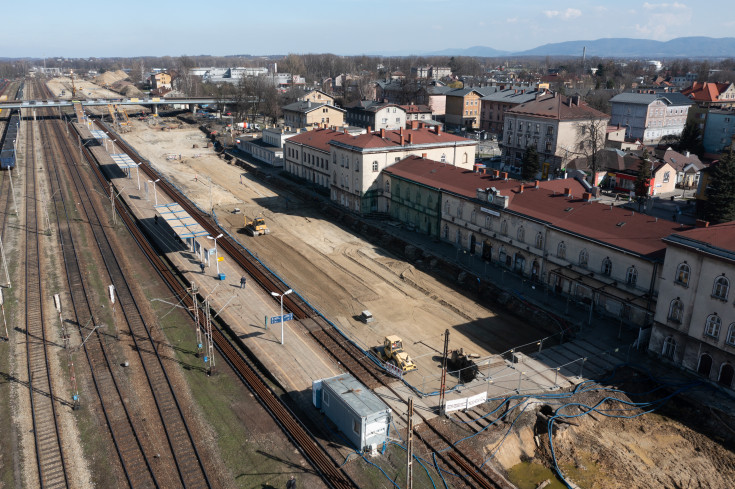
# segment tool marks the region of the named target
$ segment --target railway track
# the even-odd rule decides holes
[[[284,307],[303,323],[314,322],[307,329],[320,345],[362,383],[372,388],[378,385],[385,385],[398,397],[397,392],[390,387],[389,383],[393,378],[387,375],[373,360],[333,328],[327,320],[296,294],[291,294],[284,297]],[[504,482],[488,469],[482,469],[463,451],[455,450],[451,441],[419,413],[424,422],[414,432],[443,463],[462,478],[468,487],[497,488],[504,487]],[[158,185],[158,190],[166,193],[177,202],[208,232],[215,237],[222,231],[214,222],[160,175],[119,136],[111,132],[107,126],[96,119],[96,125],[113,139],[117,139],[117,145],[137,163],[142,163],[140,167],[151,179],[161,179]],[[218,246],[250,274],[259,285],[268,291],[281,294],[289,288],[252,255],[227,235],[218,240]],[[462,460],[463,464],[458,464],[455,459]]]
[[[30,122],[26,125],[25,176],[25,325],[26,346],[31,414],[35,447],[36,463],[40,488],[63,488],[69,486],[56,407],[58,401],[54,394],[48,348],[51,341],[47,336],[44,308],[44,298],[49,295],[42,285],[41,245],[38,224],[38,207],[35,160],[37,155],[34,134],[34,123]]]
[[[67,215],[66,223],[59,218],[59,228],[73,303],[82,336],[91,339],[83,344],[103,412],[127,482],[130,487],[180,487],[203,488],[212,487],[202,463],[154,342],[149,334],[150,329],[145,323],[108,239],[107,230],[96,210],[88,186],[75,163],[75,154],[57,121],[51,121],[43,140],[52,141],[57,154],[56,163],[66,162],[75,189],[74,202],[79,201],[79,210],[90,227],[111,281],[115,287],[116,297],[127,323],[152,395],[170,454],[148,453],[145,448],[150,446],[141,438],[141,423],[127,407],[127,397],[114,373],[115,362],[111,360],[112,354],[98,329],[100,325],[92,310],[86,283],[82,276],[80,262],[80,250],[76,248],[68,223],[71,204],[68,196],[58,190],[64,186],[59,165],[48,165],[55,194],[63,211],[56,216]],[[155,468],[150,460],[158,459],[171,460],[171,464],[157,463]]]
[[[298,419],[271,390],[255,371],[251,368],[230,339],[218,329],[213,328],[213,340],[221,355],[233,368],[245,382],[284,431],[330,487],[337,489],[345,489],[359,487],[338,468],[336,464],[318,444]],[[193,302],[186,286],[173,273],[152,247],[146,238],[136,225],[134,218],[123,209],[118,207],[122,219],[128,227],[136,240],[156,269],[179,298],[182,304],[192,310]],[[84,149],[91,166],[103,185],[108,185],[90,151]],[[203,315],[199,316],[203,326]],[[119,138],[117,144],[121,146]]]

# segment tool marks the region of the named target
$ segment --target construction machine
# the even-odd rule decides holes
[[[246,216],[244,217],[245,225],[245,232],[251,236],[265,235],[263,234],[270,234],[270,231],[265,222],[264,218],[259,216],[252,219]]]
[[[403,350],[402,341],[400,337],[393,335],[385,336],[383,347],[379,347],[375,348],[376,352],[381,360],[386,363],[389,363],[400,368],[405,373],[417,369],[416,365],[408,354]]]

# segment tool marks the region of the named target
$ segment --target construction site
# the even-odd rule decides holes
[[[701,403],[714,396],[709,387],[681,373],[657,369],[642,351],[630,350],[629,332],[560,327],[547,312],[530,307],[513,289],[544,293],[503,273],[481,276],[490,286],[478,286],[482,263],[472,265],[447,243],[437,243],[389,221],[365,220],[338,210],[322,195],[273,168],[266,168],[211,135],[223,133],[224,125],[208,126],[189,111],[153,114],[151,107],[109,105],[91,108],[74,105],[78,152],[89,148],[111,185],[100,205],[119,206],[132,216],[192,296],[208,303],[207,315],[218,319],[265,377],[264,382],[303,424],[353,486],[334,483],[313,464],[314,456],[292,445],[294,439],[269,410],[259,408],[263,395],[240,384],[221,351],[191,323],[190,313],[161,281],[120,225],[109,224],[130,256],[119,256],[124,268],[135,276],[161,347],[186,402],[183,410],[193,421],[195,436],[204,441],[210,487],[283,487],[292,475],[302,487],[494,487],[527,489],[548,488],[731,488],[735,482],[735,411],[719,396],[715,407]],[[357,447],[315,406],[314,383],[347,373],[358,377],[391,413],[384,444]],[[114,486],[124,480],[120,470],[102,468],[114,450],[93,435],[105,423],[98,409],[86,407],[63,415],[78,433],[67,458],[80,469],[70,487]],[[40,480],[10,475],[21,462],[33,459],[31,444],[18,432],[33,424],[27,419],[0,426],[23,450],[20,459],[1,458],[0,486],[34,485]],[[117,81],[110,77],[94,82],[66,79],[49,80],[47,86],[55,96],[118,99],[121,93],[108,90]],[[218,226],[219,234],[200,232],[182,218],[176,200],[161,189],[165,181]],[[280,281],[275,289],[228,254],[222,241],[240,244],[243,254]],[[128,336],[111,331],[106,341],[119,346],[118,358],[131,360],[139,349]],[[22,386],[13,383],[10,410],[23,420]],[[145,383],[141,368],[130,367],[125,382],[134,388]],[[105,262],[93,258],[86,275],[105,269]],[[300,317],[290,301],[306,305],[313,313]],[[93,381],[79,373],[83,392],[93,392]],[[66,272],[58,261],[51,264],[58,283]],[[48,256],[57,256],[61,247],[55,244]],[[144,175],[141,165],[149,166],[154,173]],[[146,394],[134,401],[147,406]],[[337,333],[326,334],[323,323]]]

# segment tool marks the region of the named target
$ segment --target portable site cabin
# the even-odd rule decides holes
[[[362,451],[386,442],[391,421],[391,410],[380,398],[349,374],[342,375],[313,382],[315,404],[321,400],[320,410],[333,422],[353,445]]]

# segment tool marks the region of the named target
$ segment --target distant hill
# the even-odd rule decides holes
[[[529,50],[513,53],[516,56],[544,56],[548,55],[567,56],[580,56],[584,47],[586,47],[587,56],[614,57],[726,57],[735,56],[735,38],[683,37],[664,42],[651,40],[626,38],[612,38],[584,41],[572,41],[548,44]]]
[[[689,58],[718,57],[735,57],[735,38],[683,37],[664,42],[652,40],[627,38],[610,38],[590,40],[571,41],[547,44],[528,50],[517,52],[504,51],[484,46],[475,46],[467,48],[452,48],[431,52],[413,53],[428,56],[463,56],[486,57],[523,56],[581,56],[585,46],[587,56],[632,58],[639,57],[664,58],[684,57]]]

